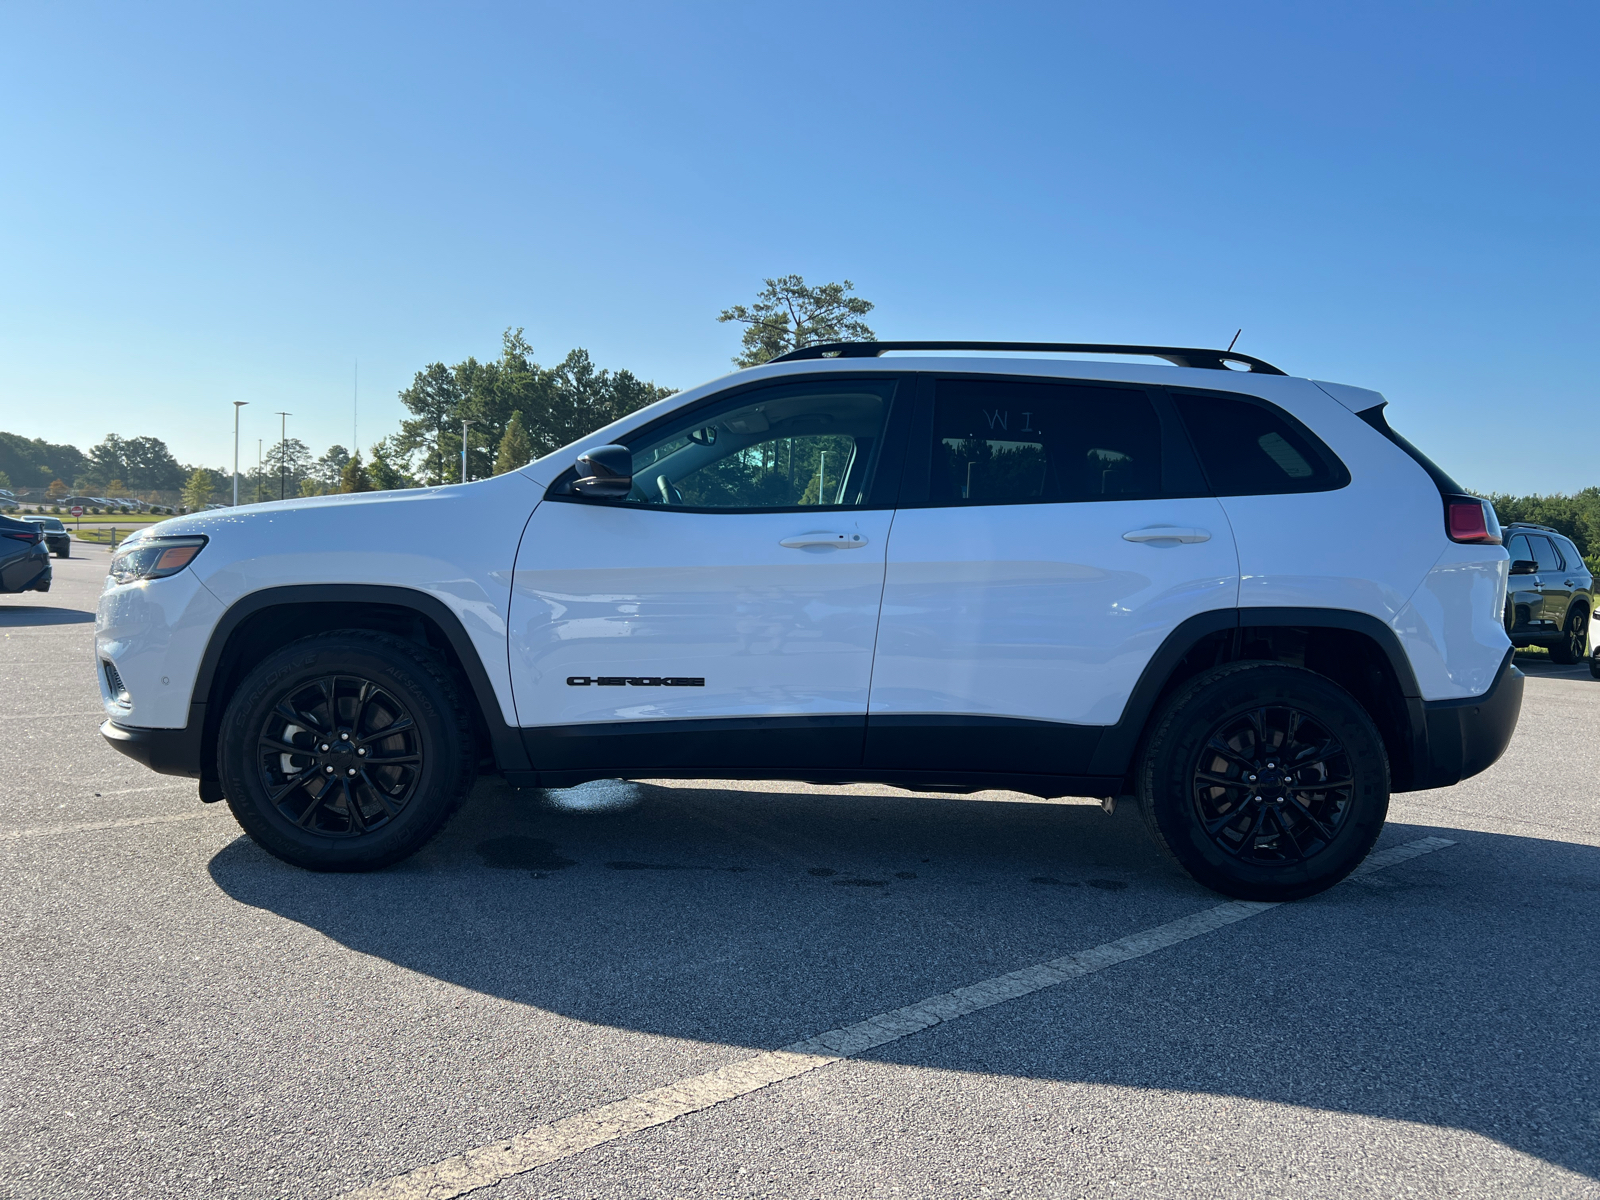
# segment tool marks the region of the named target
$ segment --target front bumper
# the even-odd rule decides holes
[[[1420,755],[1410,791],[1448,786],[1484,771],[1501,757],[1514,733],[1520,713],[1525,677],[1512,663],[1514,649],[1508,651],[1491,687],[1483,695],[1456,700],[1422,702],[1425,751]]]
[[[201,777],[201,722],[194,722],[186,728],[145,728],[121,725],[108,719],[100,727],[101,734],[113,748],[158,773],[195,778]]]

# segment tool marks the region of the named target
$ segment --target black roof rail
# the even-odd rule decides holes
[[[877,357],[889,351],[973,351],[1074,353],[1140,355],[1162,358],[1177,366],[1206,369],[1233,370],[1226,363],[1245,364],[1250,372],[1283,376],[1287,373],[1261,359],[1236,352],[1210,349],[1134,345],[1033,342],[957,341],[916,341],[846,342],[824,343],[799,348],[768,361],[780,362],[832,358]]]
[[[1512,521],[1506,523],[1502,528],[1514,528],[1531,529],[1546,532],[1560,534],[1559,530],[1550,526],[1533,522],[1523,521]]]

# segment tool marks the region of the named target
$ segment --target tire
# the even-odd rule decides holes
[[[1581,605],[1575,605],[1569,613],[1563,631],[1563,640],[1548,647],[1552,662],[1561,665],[1574,665],[1583,661],[1587,647],[1588,627],[1588,611]]]
[[[420,646],[387,635],[363,631],[342,631],[310,637],[274,652],[248,675],[227,704],[219,735],[219,774],[229,806],[245,831],[268,852],[291,864],[315,871],[364,871],[380,869],[410,856],[437,834],[471,789],[475,768],[473,729],[445,665]]]
[[[1591,677],[1600,681],[1600,648],[1597,648],[1596,652],[1589,658],[1588,663]]]
[[[1325,677],[1303,669],[1269,663],[1235,663],[1210,671],[1181,688],[1156,714],[1137,763],[1136,796],[1153,839],[1198,883],[1232,897],[1261,901],[1293,900],[1321,892],[1347,876],[1368,855],[1386,819],[1391,780],[1383,740],[1369,715],[1349,693]],[[1290,751],[1290,771],[1281,770],[1280,750]]]

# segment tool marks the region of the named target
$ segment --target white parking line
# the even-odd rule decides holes
[[[31,837],[136,827],[140,826],[198,820],[216,815],[219,810],[226,811],[225,806],[213,806],[203,811],[94,822],[60,825],[8,831],[0,831],[0,840],[12,840]]]
[[[693,1077],[636,1094],[345,1194],[340,1200],[447,1200],[632,1134],[760,1090],[970,1014],[1147,955],[1275,908],[1278,903],[1235,901],[1048,962],[997,976]],[[1375,853],[1351,875],[1352,879],[1455,844],[1432,836]]]

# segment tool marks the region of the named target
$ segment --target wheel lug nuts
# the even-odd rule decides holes
[[[347,771],[347,775],[352,777],[357,774],[357,770],[354,768],[349,768]],[[1281,803],[1281,797],[1280,800]]]
[[[1248,776],[1248,782],[1253,783],[1257,781],[1257,776],[1252,774]],[[326,747],[323,748],[326,749]]]
[[[367,752],[365,748],[359,748],[357,751],[358,756],[365,756]]]
[[[325,743],[320,745],[320,750],[323,752],[327,752],[331,747]]]
[[[340,733],[340,740],[349,740],[349,734],[347,733]]]
[[[330,774],[334,774],[334,768],[331,766],[327,766],[325,769],[325,773]]]

